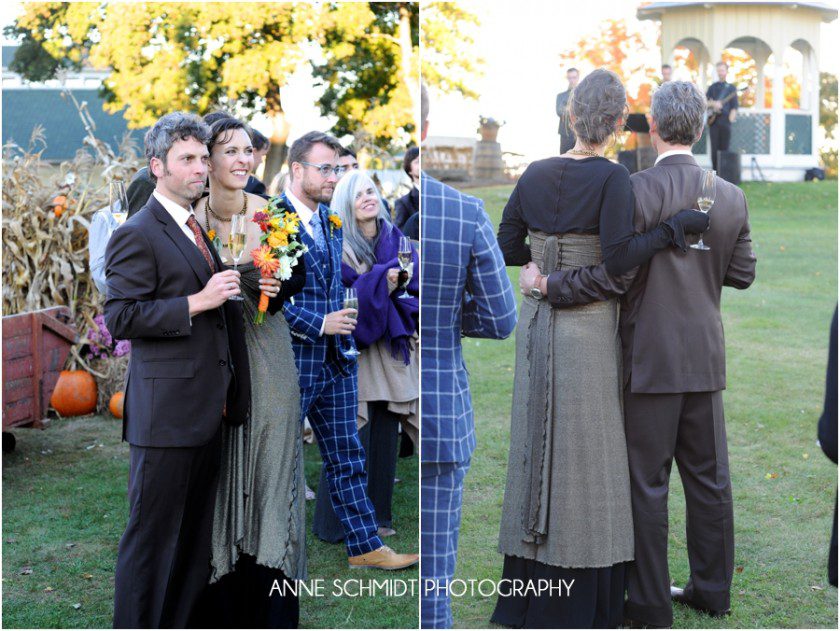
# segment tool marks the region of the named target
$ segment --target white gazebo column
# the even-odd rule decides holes
[[[770,144],[770,152],[773,165],[778,168],[782,166],[784,159],[785,131],[784,86],[782,55],[774,51],[774,61],[772,91],[772,102]]]
[[[814,158],[814,166],[818,165],[819,159],[818,133],[819,123],[820,93],[820,77],[818,59],[816,51],[812,49],[808,51],[809,65],[809,74],[807,78],[803,78],[803,88],[806,83],[810,86],[810,101],[809,105],[811,120],[811,153]],[[801,109],[806,109],[803,105]]]
[[[754,107],[760,109],[765,107],[766,90],[765,89],[765,74],[764,69],[766,65],[768,57],[766,54],[758,53],[754,58],[756,64],[757,76],[757,82],[755,96],[755,102]]]

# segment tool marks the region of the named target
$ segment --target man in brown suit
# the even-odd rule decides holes
[[[685,248],[684,235],[674,235],[678,247],[660,251],[638,269],[634,279],[609,277],[604,265],[540,276],[532,269],[523,269],[519,284],[525,289],[539,287],[558,308],[621,295],[621,334],[623,350],[625,422],[632,495],[635,541],[635,561],[629,569],[626,616],[634,623],[665,628],[673,623],[671,599],[719,617],[730,609],[730,589],[734,563],[734,537],[731,489],[722,399],[725,382],[725,356],[720,300],[723,285],[745,290],[754,280],[756,259],[752,252],[746,198],[740,189],[717,177],[715,202],[710,213],[710,229],[702,236],[710,251]],[[702,171],[690,151],[702,132],[705,98],[693,84],[673,81],[663,84],[654,95],[651,110],[651,139],[659,155],[654,167],[631,176],[635,198],[635,227],[638,232],[648,232],[684,208],[696,206]],[[685,589],[671,588],[667,560],[668,509],[666,504],[672,460],[677,461],[686,497],[686,534],[690,573]]]

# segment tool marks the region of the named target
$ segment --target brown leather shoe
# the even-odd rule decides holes
[[[348,558],[349,568],[368,568],[388,570],[397,570],[406,568],[417,564],[419,560],[419,556],[415,554],[401,554],[395,553],[389,546],[383,546],[373,551],[360,555]]]

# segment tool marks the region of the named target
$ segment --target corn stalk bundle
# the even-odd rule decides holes
[[[80,351],[85,345],[96,344],[87,338],[87,330],[96,329],[93,318],[102,311],[104,299],[93,283],[89,269],[88,232],[94,213],[108,204],[108,181],[117,175],[128,181],[140,165],[137,147],[126,134],[116,152],[94,136],[95,126],[86,109],[86,103],[79,103],[68,89],[62,94],[74,103],[88,133],[74,158],[55,167],[41,160],[46,141],[41,127],[35,127],[27,149],[10,143],[3,147],[2,202],[3,285],[2,290],[3,316],[65,304],[72,312],[80,339],[69,355],[67,369],[86,369],[98,379],[101,405],[120,386],[126,365],[126,358],[86,358]],[[60,193],[66,196],[66,208],[58,213],[51,202]]]

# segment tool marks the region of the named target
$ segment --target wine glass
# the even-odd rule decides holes
[[[119,226],[126,222],[128,211],[128,205],[127,196],[124,184],[121,178],[115,178],[109,182],[109,210]]]
[[[701,186],[697,201],[698,205],[700,211],[707,214],[713,205],[715,200],[716,184],[716,171],[704,169],[701,173],[700,180]],[[710,250],[710,248],[703,243],[702,234],[697,244],[690,245],[691,248],[701,250]]]
[[[234,270],[236,270],[240,259],[245,249],[247,225],[246,219],[244,215],[237,214],[231,217],[231,224],[230,233],[228,239],[228,247],[232,258],[234,262]],[[232,300],[240,301],[244,299],[239,295],[235,295],[228,298]]]
[[[402,271],[406,271],[412,261],[412,248],[410,240],[408,237],[402,236],[400,239],[398,253],[398,262]],[[397,296],[399,299],[407,299],[411,297],[407,290],[408,280],[403,285],[403,293]]]
[[[351,308],[356,310],[356,320],[358,320],[358,299],[357,290],[351,287],[345,289],[344,294],[343,309],[349,309]],[[353,345],[353,348],[345,352],[346,355],[355,357],[361,354]]]

